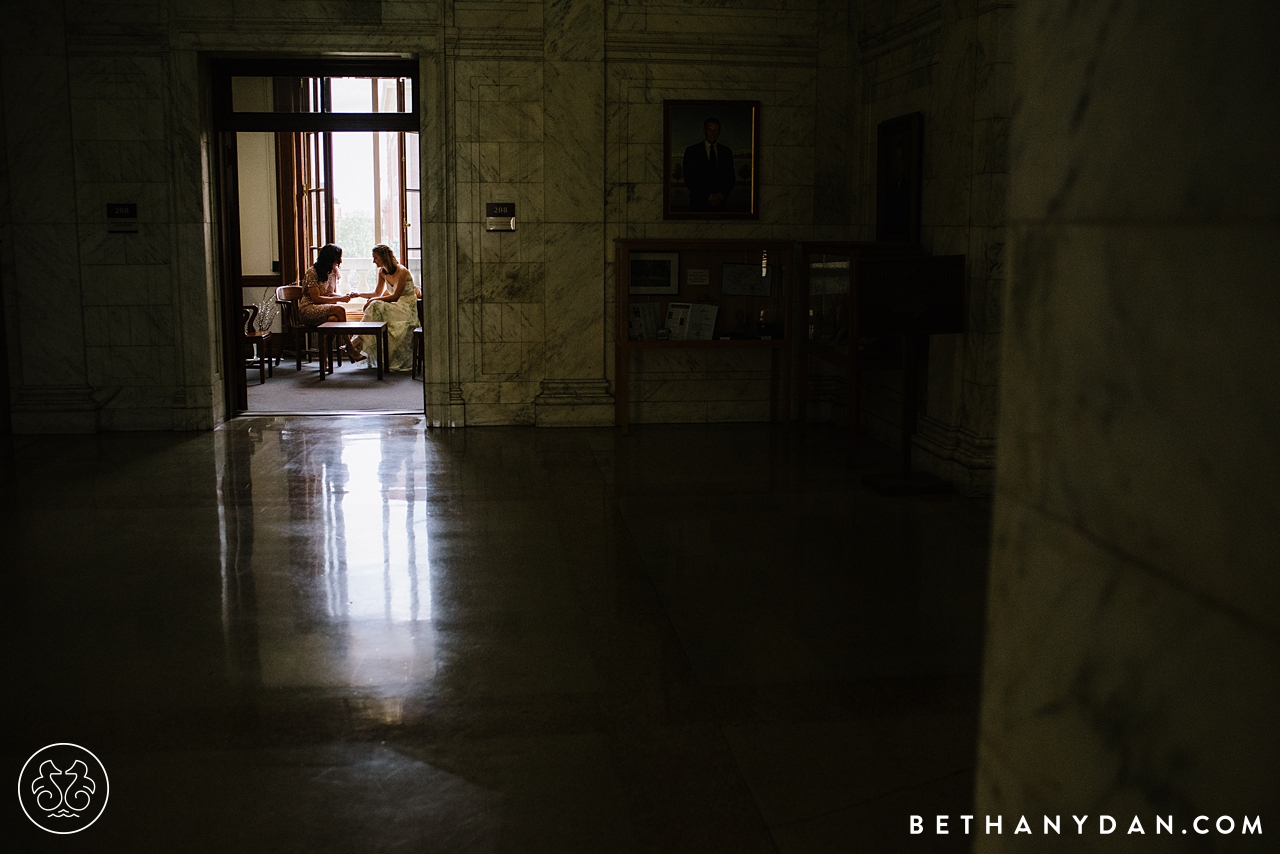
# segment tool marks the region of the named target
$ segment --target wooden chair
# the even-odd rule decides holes
[[[278,287],[276,291],[276,301],[281,306],[282,328],[285,333],[292,336],[292,349],[296,357],[296,368],[301,372],[303,355],[309,363],[313,354],[319,357],[319,349],[309,347],[311,333],[317,334],[318,324],[306,324],[301,319],[298,303],[304,289],[298,284]]]
[[[419,323],[418,327],[413,330],[413,355],[411,377],[416,379],[419,370],[423,371],[423,378],[425,382],[424,349],[423,312],[423,300],[419,298],[417,302],[417,311]]]
[[[273,376],[273,368],[270,352],[271,331],[267,330],[257,330],[254,323],[258,314],[258,309],[256,305],[242,307],[241,316],[242,320],[243,338],[242,354],[246,360],[246,369],[256,360],[260,375],[260,384],[264,384],[267,376]]]

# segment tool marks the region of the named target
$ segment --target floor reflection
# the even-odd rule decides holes
[[[361,429],[357,421],[349,428],[327,423],[322,431],[294,421],[288,429],[257,428],[228,434],[225,497],[224,578],[235,578],[235,584],[224,584],[224,611],[237,616],[227,621],[232,658],[250,666],[263,687],[356,687],[374,694],[402,695],[435,674],[431,603],[423,436],[407,437],[402,425]],[[240,509],[251,502],[271,511],[245,514]]]
[[[330,616],[358,620],[382,617],[388,623],[430,620],[430,593],[419,577],[419,531],[422,539],[422,553],[426,564],[425,504],[417,500],[418,486],[413,469],[413,455],[404,452],[405,444],[388,442],[385,436],[373,433],[349,435],[340,457],[347,476],[344,492],[326,497],[326,510],[332,514],[325,527],[333,533],[327,543],[330,548],[325,565],[327,577],[331,582],[339,577],[331,569],[340,566],[345,569],[341,594],[330,584]]]
[[[972,802],[989,506],[955,497],[884,498],[840,465],[844,432],[819,425],[788,433],[767,425],[641,425],[625,438],[612,429],[473,428],[427,433],[422,417],[238,419],[209,434],[119,434],[43,438],[4,459],[19,506],[8,518],[15,556],[17,746],[72,741],[94,750],[111,769],[111,805],[92,832],[95,851],[170,850],[178,838],[201,850],[673,852],[905,851],[902,815],[958,813]],[[20,850],[50,850],[59,841],[32,826]],[[886,449],[871,463],[892,472],[898,458]],[[962,836],[940,837],[947,851],[963,848]]]

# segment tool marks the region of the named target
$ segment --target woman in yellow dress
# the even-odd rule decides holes
[[[413,330],[418,326],[417,307],[418,292],[409,269],[398,264],[392,251],[387,245],[379,244],[372,248],[373,260],[379,271],[375,290],[370,294],[361,294],[368,297],[363,317],[368,322],[388,322],[389,364],[383,368],[393,371],[410,371],[412,367]],[[376,366],[376,346],[368,350],[370,366]]]

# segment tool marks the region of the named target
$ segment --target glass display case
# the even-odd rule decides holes
[[[850,255],[818,253],[807,258],[809,285],[807,308],[808,331],[806,336],[812,347],[835,351],[848,347],[849,296],[850,292]]]
[[[847,426],[846,453],[850,466],[857,460],[857,430],[860,418],[860,371],[871,368],[898,368],[904,370],[903,414],[904,456],[909,454],[909,435],[914,432],[914,393],[921,336],[964,330],[964,256],[930,256],[918,250],[890,244],[860,243],[806,243],[801,246],[798,263],[802,272],[795,299],[807,327],[799,345],[798,409],[801,422],[807,418],[809,361],[825,362],[844,373]]]
[[[767,351],[770,355],[770,416],[777,421],[781,416],[781,402],[789,399],[789,290],[794,279],[792,243],[772,241],[620,239],[615,244],[615,422],[626,434],[630,417],[630,382],[633,366],[649,350]]]

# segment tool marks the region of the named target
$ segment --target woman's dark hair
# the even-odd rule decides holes
[[[334,267],[342,256],[342,248],[330,242],[320,249],[314,266],[318,282],[322,284],[327,281]]]

